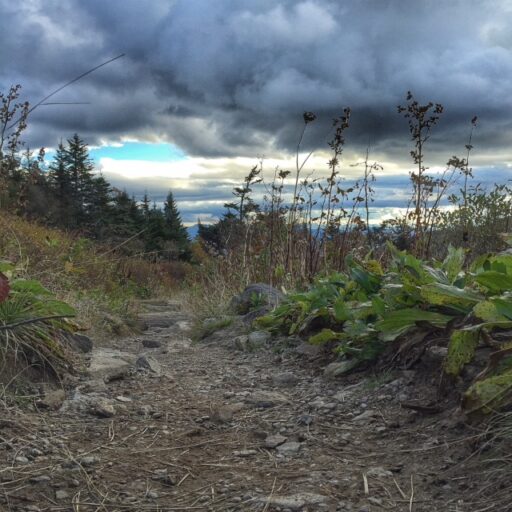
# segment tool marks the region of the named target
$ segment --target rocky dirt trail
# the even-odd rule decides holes
[[[49,392],[34,412],[7,412],[0,422],[0,511],[262,511],[425,511],[473,511],[459,497],[475,484],[470,477],[453,475],[449,470],[464,463],[472,450],[447,414],[427,415],[399,406],[402,400],[415,398],[414,375],[411,371],[364,379],[354,376],[348,381],[327,379],[319,366],[293,348],[279,354],[268,348],[247,353],[241,340],[234,341],[227,330],[206,343],[192,343],[188,336],[190,318],[174,303],[149,303],[144,318],[150,328],[142,335],[113,342],[109,347],[95,348],[90,357],[88,371],[63,397],[61,391]],[[426,382],[423,387],[435,389],[435,383]]]

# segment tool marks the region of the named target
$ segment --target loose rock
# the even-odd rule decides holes
[[[136,367],[142,370],[146,370],[157,375],[161,375],[161,367],[158,361],[154,357],[147,355],[142,355],[137,359],[136,363]]]

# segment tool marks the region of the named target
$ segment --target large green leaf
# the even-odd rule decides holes
[[[428,303],[432,305],[448,306],[452,306],[465,311],[469,312],[474,305],[485,298],[481,295],[471,291],[458,288],[454,286],[438,283],[431,283],[421,287],[420,293],[423,299]]]
[[[486,288],[492,293],[498,294],[502,293],[506,291],[512,291],[512,275],[508,275],[504,273],[493,270],[488,270],[480,273],[475,276],[474,279],[477,283]]]
[[[385,341],[392,341],[409,330],[417,325],[417,322],[425,322],[430,324],[434,327],[440,328],[444,328],[453,317],[435,312],[427,311],[417,308],[408,308],[400,310],[392,311],[388,312],[385,318],[375,324],[375,329],[381,333],[381,338]]]
[[[34,311],[37,311],[38,313],[50,316],[54,315],[63,316],[69,316],[71,317],[76,315],[76,311],[73,307],[68,304],[64,302],[53,299],[45,299],[45,300],[34,304]]]
[[[442,263],[442,267],[446,274],[450,283],[454,282],[463,268],[465,259],[465,252],[463,248],[459,248],[457,249],[450,245],[449,244],[448,250],[448,254]]]
[[[39,281],[35,280],[17,279],[12,282],[11,285],[12,290],[18,292],[30,293],[30,294],[42,296],[47,296],[52,295],[50,291],[43,286]]]
[[[448,353],[445,362],[445,372],[456,377],[465,365],[473,359],[476,348],[477,348],[480,336],[481,326],[477,326],[475,327],[455,330],[451,335],[448,349]]]
[[[3,273],[11,272],[15,269],[15,265],[12,263],[8,261],[4,260],[0,260],[0,272]]]
[[[350,255],[346,258],[346,262],[351,278],[367,293],[375,293],[380,288],[381,282],[381,276],[367,270]]]
[[[343,323],[351,317],[350,311],[347,307],[343,298],[338,298],[335,302],[333,306],[333,311],[335,320],[339,323]]]

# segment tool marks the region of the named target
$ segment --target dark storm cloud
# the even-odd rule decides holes
[[[406,124],[396,113],[396,107],[410,88],[420,100],[444,103],[447,112],[432,140],[433,148],[440,151],[440,161],[463,148],[471,116],[480,115],[479,141],[489,158],[511,142],[512,84],[512,10],[507,0],[417,0],[353,0],[342,2],[331,0],[167,0],[144,2],[137,0],[28,0],[16,3],[0,0],[0,89],[19,80],[33,101],[67,80],[121,51],[127,56],[59,94],[59,101],[89,101],[88,107],[41,107],[34,114],[29,136],[32,144],[54,145],[57,139],[77,130],[92,143],[129,136],[147,140],[166,139],[195,156],[260,155],[294,150],[301,127],[303,110],[317,111],[319,120],[305,139],[305,147],[323,146],[330,121],[345,106],[353,107],[353,126],[346,140],[356,149],[370,142],[377,154],[395,158],[407,158],[408,135]]]

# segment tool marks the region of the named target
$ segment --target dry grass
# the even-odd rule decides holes
[[[81,328],[90,329],[95,336],[100,336],[106,331],[117,331],[109,319],[113,317],[123,321],[133,319],[137,312],[137,299],[170,294],[175,289],[184,270],[180,268],[170,268],[170,265],[152,263],[140,258],[119,255],[111,248],[100,246],[90,240],[31,222],[2,211],[0,215],[0,260],[8,260],[16,265],[17,276],[38,280],[59,298],[75,307],[78,312],[78,322]]]

